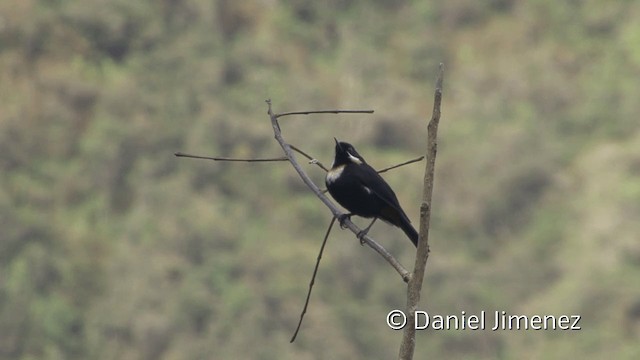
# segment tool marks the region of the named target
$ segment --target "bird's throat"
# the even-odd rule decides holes
[[[326,179],[327,184],[331,184],[335,182],[341,175],[345,167],[345,165],[340,165],[336,167],[334,167],[327,172]]]

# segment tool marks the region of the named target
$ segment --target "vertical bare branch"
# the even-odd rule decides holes
[[[427,158],[423,188],[423,197],[420,209],[420,234],[413,274],[407,286],[407,307],[405,313],[407,317],[407,324],[405,328],[399,353],[399,359],[404,360],[412,360],[415,348],[415,338],[416,332],[414,324],[415,318],[415,312],[420,299],[421,292],[426,266],[429,254],[429,246],[428,242],[431,211],[432,195],[434,182],[435,162],[437,150],[437,131],[441,113],[440,109],[442,96],[442,89],[444,70],[444,65],[441,63],[439,67],[439,71],[436,82],[433,113],[430,121],[428,125],[427,146]]]

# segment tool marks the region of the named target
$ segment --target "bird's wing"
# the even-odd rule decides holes
[[[397,198],[394,192],[388,184],[372,167],[365,163],[366,164],[358,165],[364,171],[360,172],[354,172],[358,178],[359,182],[364,186],[371,190],[372,193],[390,206],[398,211],[404,217],[408,219],[401,207]],[[372,179],[376,179],[379,181],[372,181]]]

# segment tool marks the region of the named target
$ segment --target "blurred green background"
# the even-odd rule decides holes
[[[301,335],[293,345],[288,342],[299,316],[318,249],[331,213],[306,189],[288,163],[222,163],[174,158],[176,150],[212,156],[267,157],[282,154],[273,137],[263,100],[272,98],[275,112],[341,108],[373,108],[374,115],[317,115],[282,119],[284,137],[328,165],[333,157],[333,136],[353,143],[375,168],[389,166],[425,153],[426,121],[431,114],[435,78],[440,61],[446,68],[432,226],[431,251],[420,308],[432,313],[451,314],[503,311],[515,314],[582,314],[581,331],[419,331],[415,358],[515,359],[530,358],[637,359],[640,355],[640,120],[640,1],[463,0],[441,1],[165,0],[158,1],[100,0],[71,1],[3,0],[0,9],[0,359],[389,359],[397,356],[401,335],[385,326],[388,311],[405,306],[405,286],[394,271],[370,249],[361,247],[350,232],[336,230],[330,238]],[[386,173],[410,217],[417,223],[424,162]],[[400,230],[378,223],[370,233],[410,268],[414,249]],[[321,184],[324,173],[310,164],[307,171]]]

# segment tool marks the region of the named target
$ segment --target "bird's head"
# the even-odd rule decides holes
[[[333,166],[346,165],[351,163],[360,165],[361,164],[366,163],[364,159],[355,149],[351,144],[345,142],[341,142],[334,138],[336,143],[335,150],[335,157],[334,161]]]

